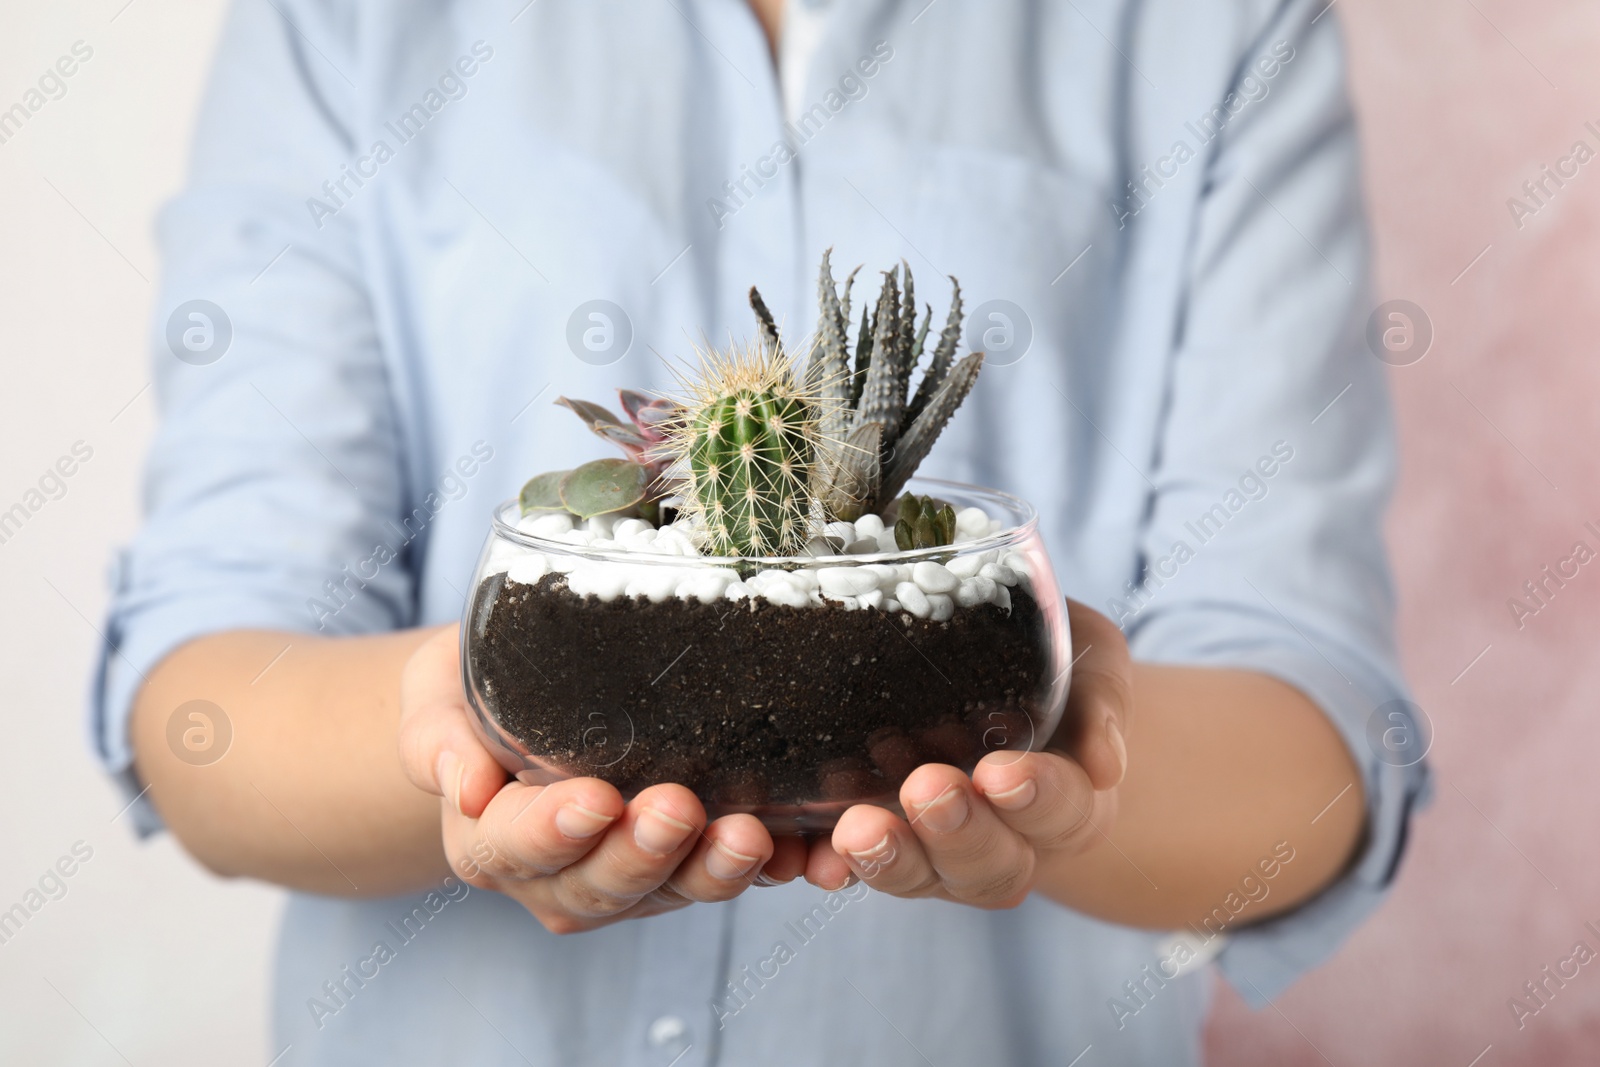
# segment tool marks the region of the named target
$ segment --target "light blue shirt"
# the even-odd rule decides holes
[[[1379,523],[1395,465],[1381,365],[1364,344],[1368,252],[1337,20],[1320,0],[832,0],[789,126],[765,41],[745,0],[240,0],[229,20],[199,125],[189,186],[160,218],[165,283],[151,336],[162,423],[149,463],[146,525],[120,558],[92,724],[103,761],[136,794],[125,718],[140,677],[184,640],[240,626],[350,635],[455,620],[492,508],[532,474],[606,453],[553,398],[668,385],[661,357],[686,357],[695,341],[751,334],[746,288],[756,282],[792,339],[813,325],[816,263],[831,244],[835,266],[867,265],[856,308],[876,289],[876,271],[905,258],[940,316],[958,276],[990,365],[923,472],[1013,490],[1034,502],[1064,590],[1117,618],[1144,660],[1249,668],[1292,682],[1325,709],[1363,770],[1369,828],[1359,859],[1331,889],[1290,915],[1248,926],[1267,875],[1243,869],[1240,895],[1218,903],[1222,972],[1256,1002],[1325,959],[1383,896],[1427,776],[1369,742],[1369,721],[1402,696]],[[1007,913],[791,885],[565,939],[550,935],[511,901],[453,883],[432,895],[358,902],[295,894],[284,919],[274,1008],[281,1064],[889,1065],[1195,1063],[1207,995],[1203,969],[1178,978],[1162,935],[1110,927],[1037,898]]]

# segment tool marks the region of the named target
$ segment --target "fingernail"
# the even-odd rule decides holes
[[[1005,792],[984,794],[988,801],[995,806],[1008,811],[1019,811],[1032,803],[1036,796],[1037,790],[1035,781],[1029,778],[1019,785]]]
[[[970,812],[970,808],[964,793],[959,787],[952,786],[938,797],[918,809],[918,819],[926,826],[938,833],[951,833],[961,828],[966,822]]]
[[[452,752],[448,750],[440,754],[436,767],[436,780],[443,794],[456,808],[459,813],[465,815],[460,802],[464,766],[463,762]]]
[[[744,877],[758,862],[759,857],[748,856],[735,852],[719,842],[713,844],[706,857],[706,868],[713,878],[728,881]]]
[[[1107,740],[1117,757],[1117,772],[1114,786],[1120,783],[1125,775],[1127,767],[1127,751],[1123,736],[1114,719],[1108,717],[1106,727]]]
[[[753,880],[753,885],[761,887],[774,887],[785,883],[781,882],[762,871]]]
[[[615,821],[614,817],[596,813],[576,803],[568,803],[559,808],[554,819],[557,829],[565,836],[572,839],[586,839],[599,833]]]
[[[693,827],[652,808],[645,808],[636,821],[634,833],[636,844],[646,851],[658,855],[667,855],[677,851],[693,831]]]
[[[887,865],[895,856],[891,835],[886,833],[880,841],[867,849],[859,850],[847,850],[850,857],[858,864],[870,873],[874,873]]]

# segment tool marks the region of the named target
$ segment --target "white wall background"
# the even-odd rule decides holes
[[[0,151],[0,511],[17,502],[76,440],[89,444],[94,456],[0,550],[0,703],[6,721],[0,753],[0,911],[16,903],[79,840],[94,853],[68,880],[66,896],[49,902],[0,949],[0,1064],[266,1065],[272,1058],[265,1027],[266,976],[281,894],[258,885],[220,882],[205,874],[166,837],[140,846],[118,813],[123,803],[85,755],[82,704],[105,597],[104,577],[110,546],[129,537],[137,518],[138,469],[155,421],[144,341],[158,270],[152,239],[153,213],[180,185],[194,112],[225,5],[219,0],[95,0],[71,4],[7,0],[0,4],[0,111],[10,107],[79,39],[93,55]]]

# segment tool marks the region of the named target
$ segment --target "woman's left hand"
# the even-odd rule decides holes
[[[1122,634],[1108,618],[1071,599],[1067,602],[1075,662],[1064,724],[1043,752],[994,751],[981,760],[970,778],[953,765],[921,765],[903,784],[898,797],[909,819],[872,805],[858,805],[844,812],[830,838],[813,842],[805,875],[810,882],[826,889],[840,889],[854,875],[881,892],[903,897],[936,897],[990,909],[1016,907],[1033,890],[1041,860],[1080,852],[1102,840],[1116,813],[1116,788],[1123,778],[1128,758],[1123,740],[1132,703],[1130,660]]]

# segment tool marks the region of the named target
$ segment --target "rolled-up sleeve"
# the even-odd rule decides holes
[[[413,582],[402,558],[370,571],[376,545],[394,541],[384,522],[402,514],[402,462],[388,382],[361,272],[353,210],[314,218],[308,205],[351,153],[345,121],[354,91],[353,31],[337,14],[340,5],[282,0],[239,0],[228,18],[198,126],[188,185],[158,220],[164,279],[151,330],[154,386],[162,417],[146,470],[144,523],[136,539],[120,553],[89,725],[100,758],[134,798],[143,786],[134,779],[127,717],[142,680],[162,658],[192,638],[240,627],[345,634],[406,624],[413,612]],[[152,808],[140,801],[134,819],[145,833],[159,826]],[[190,328],[193,351],[181,339]]]
[[[1361,853],[1336,883],[1295,912],[1233,932],[1218,961],[1224,975],[1255,1005],[1278,994],[1302,972],[1322,962],[1385,895],[1405,843],[1407,818],[1428,787],[1424,764],[1403,762],[1368,741],[1368,722],[1377,710],[1408,716],[1392,633],[1393,598],[1382,539],[1382,519],[1394,474],[1395,446],[1382,366],[1363,342],[1370,301],[1356,134],[1345,92],[1343,54],[1335,16],[1316,17],[1326,5],[1292,0],[1280,7],[1241,66],[1241,79],[1281,41],[1294,50],[1262,98],[1246,102],[1214,144],[1193,242],[1185,306],[1154,478],[1156,492],[1143,535],[1144,581],[1158,585],[1126,628],[1135,655],[1143,660],[1253,669],[1293,684],[1328,714],[1360,769],[1367,803],[1367,829]]]

